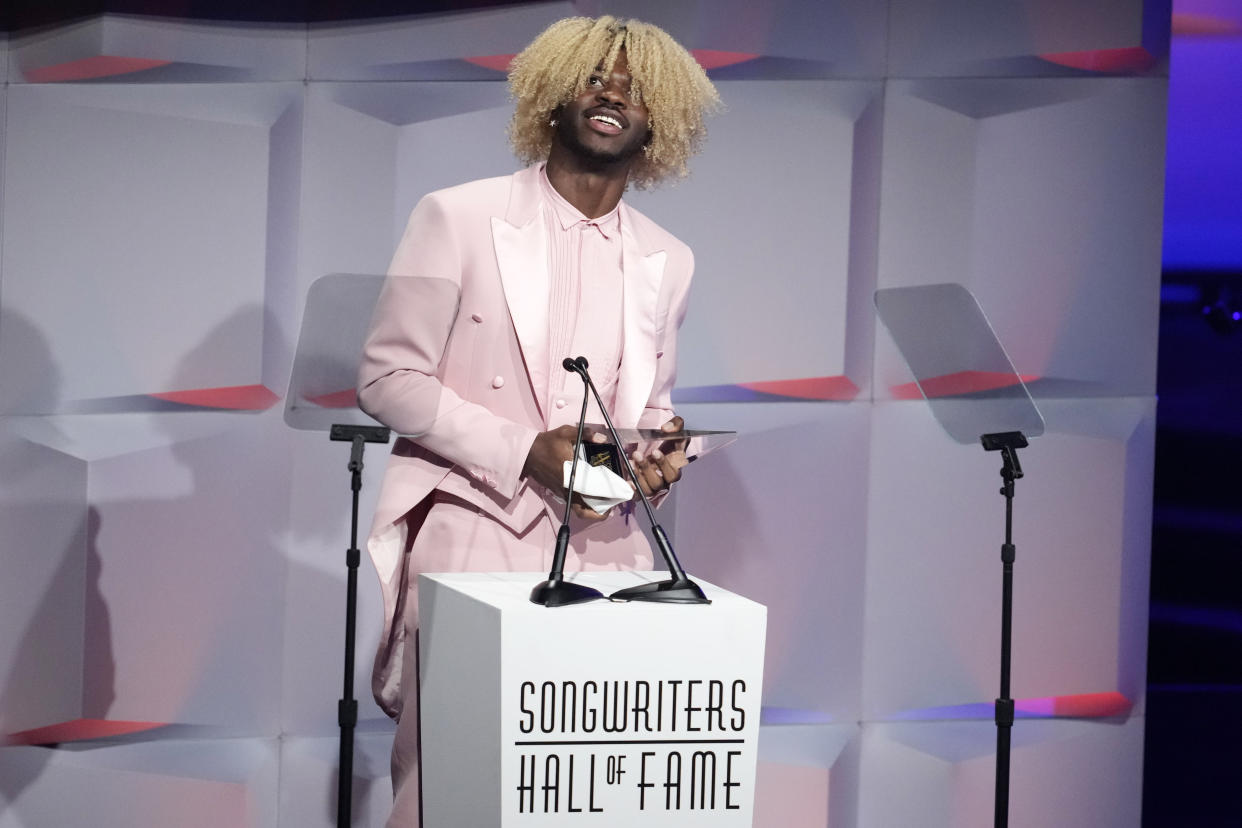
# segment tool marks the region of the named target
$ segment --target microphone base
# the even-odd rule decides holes
[[[602,599],[606,596],[594,588],[563,580],[555,581],[548,580],[540,583],[533,588],[530,597],[531,602],[548,607],[554,607],[568,605]]]
[[[616,591],[609,596],[610,601],[637,601],[679,603],[710,604],[711,602],[705,595],[699,585],[687,578],[676,580],[667,580],[642,584]]]

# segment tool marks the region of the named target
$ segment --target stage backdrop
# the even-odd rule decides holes
[[[0,45],[0,568],[0,826],[325,826],[332,823],[349,496],[346,446],[284,425],[282,409],[306,292],[325,273],[382,274],[410,208],[428,190],[515,169],[504,135],[510,108],[502,68],[547,23],[572,13],[630,15],[663,25],[708,67],[726,104],[688,181],[631,199],[696,249],[697,275],[680,353],[679,408],[693,426],[739,430],[737,444],[692,466],[664,514],[687,569],[770,607],[756,826],[957,828],[990,825],[1003,527],[998,456],[951,440],[936,422],[871,304],[875,289],[956,281],[975,293],[1043,410],[1048,431],[1023,452],[1016,507],[1013,826],[1139,826],[1168,15],[1167,1],[877,0],[582,0],[334,25],[231,25],[112,15],[16,34]],[[355,783],[356,825],[383,824],[391,726],[366,695],[370,650],[379,630],[378,584],[363,568],[356,686],[363,697]],[[370,450],[362,508],[371,509],[385,456]]]

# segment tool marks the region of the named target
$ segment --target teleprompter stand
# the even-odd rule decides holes
[[[1023,476],[1016,449],[1028,447],[1028,441],[1021,431],[983,434],[980,439],[985,451],[1001,451],[1002,461],[1001,475],[1004,482],[999,492],[1005,499],[1005,538],[1001,548],[1001,558],[1003,566],[1000,683],[1000,693],[995,702],[995,719],[997,730],[997,743],[994,821],[995,826],[1006,826],[1008,822],[1011,742],[1015,705],[1010,692],[1012,635],[1012,607],[1014,566],[1016,551],[1012,536],[1012,522],[1015,481]]]
[[[347,585],[343,680],[343,694],[338,703],[338,722],[340,730],[338,773],[338,802],[337,827],[349,826],[352,802],[353,749],[358,706],[353,691],[357,603],[357,578],[361,555],[358,546],[359,501],[364,447],[367,442],[388,443],[390,436],[388,427],[335,424],[330,428],[330,439],[334,441],[350,441],[352,446],[348,469],[351,474],[351,522],[350,545],[346,555]]]
[[[372,275],[334,274],[317,279],[309,290],[284,413],[286,424],[298,429],[329,432],[330,441],[350,442],[351,450],[347,469],[350,473],[351,509],[350,545],[346,553],[347,576],[345,618],[343,692],[336,711],[340,732],[337,789],[337,827],[344,828],[351,824],[354,733],[359,713],[353,687],[357,605],[357,581],[361,555],[358,544],[359,500],[362,485],[363,457],[365,443],[389,443],[390,432],[357,409],[353,389],[370,318],[384,278]]]
[[[979,441],[986,451],[1000,451],[1002,460],[1000,493],[1005,499],[1005,537],[1001,548],[1002,590],[1000,691],[994,707],[997,736],[994,825],[998,828],[1008,827],[1011,742],[1015,705],[1010,695],[1012,649],[1013,579],[1016,550],[1011,532],[1015,481],[1024,475],[1016,451],[1029,445],[1027,439],[1044,433],[1043,419],[974,297],[960,284],[940,284],[916,287],[883,289],[874,294],[878,313],[909,366],[937,421],[954,440],[965,445]]]

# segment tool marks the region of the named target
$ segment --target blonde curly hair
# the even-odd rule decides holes
[[[517,105],[508,132],[515,154],[527,165],[547,159],[555,128],[549,123],[555,110],[585,90],[589,78],[600,66],[613,67],[621,50],[625,49],[631,80],[630,98],[648,107],[651,135],[650,143],[632,166],[628,180],[638,188],[649,188],[665,180],[686,177],[688,159],[698,151],[706,135],[704,116],[720,109],[719,95],[698,62],[663,30],[647,23],[604,16],[598,18],[572,17],[555,22],[512,60],[508,85]]]

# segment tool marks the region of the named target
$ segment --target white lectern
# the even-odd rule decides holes
[[[711,605],[596,602],[549,609],[529,602],[530,589],[547,573],[450,573],[420,577],[420,667],[423,818],[426,828],[465,826],[678,826],[750,826],[753,813],[766,607],[701,581]],[[607,592],[662,577],[665,573],[582,573],[574,579]]]

